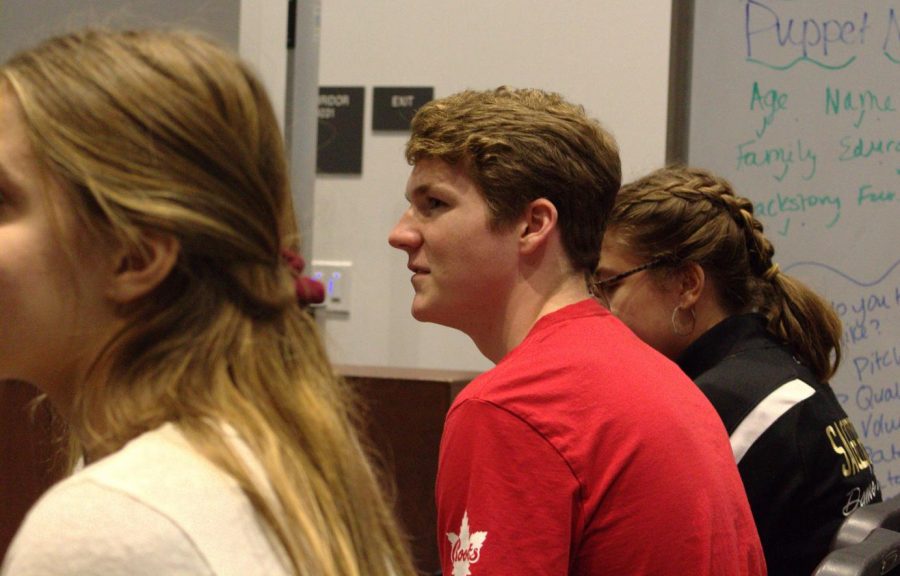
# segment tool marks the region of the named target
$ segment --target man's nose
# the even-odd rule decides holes
[[[409,208],[402,215],[389,234],[388,241],[392,247],[409,252],[411,250],[416,248],[420,242],[420,236],[418,232],[412,224],[412,220]]]

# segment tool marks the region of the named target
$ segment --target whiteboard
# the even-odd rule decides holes
[[[844,323],[843,362],[832,384],[870,456],[886,497],[900,492],[900,224],[900,1],[784,0],[676,0],[674,7],[668,157],[713,170],[731,180],[739,194],[752,198],[756,211],[776,249],[775,258],[783,270],[801,279],[831,301]]]

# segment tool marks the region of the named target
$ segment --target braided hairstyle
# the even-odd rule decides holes
[[[822,382],[827,381],[837,370],[841,354],[841,323],[835,311],[818,295],[796,279],[781,272],[773,260],[774,248],[763,232],[763,226],[753,214],[753,204],[747,199],[736,195],[728,181],[702,169],[672,165],[655,171],[621,188],[607,226],[637,254],[649,260],[663,258],[676,265],[687,262],[696,262],[714,282],[720,304],[732,315],[754,311],[764,314],[768,320],[768,329],[791,348]]]

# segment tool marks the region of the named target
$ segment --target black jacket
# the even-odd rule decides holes
[[[728,432],[762,543],[770,576],[808,576],[827,553],[832,538],[846,516],[861,505],[881,501],[881,493],[870,461],[848,417],[828,385],[818,382],[809,369],[798,361],[787,346],[780,342],[766,329],[765,318],[755,313],[728,318],[712,328],[690,345],[677,360],[682,369],[698,384],[721,416]]]

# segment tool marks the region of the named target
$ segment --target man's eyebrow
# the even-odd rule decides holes
[[[427,192],[431,188],[430,184],[420,184],[411,191],[406,191],[404,195],[407,201],[411,203],[413,196],[420,195]]]

